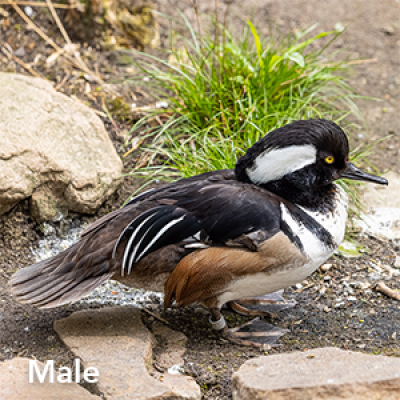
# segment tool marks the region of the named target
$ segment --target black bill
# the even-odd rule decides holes
[[[371,182],[378,184],[388,185],[388,181],[384,178],[367,173],[359,169],[353,164],[349,162],[348,161],[346,170],[341,174],[340,178],[364,181]]]

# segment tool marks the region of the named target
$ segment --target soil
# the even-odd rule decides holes
[[[359,94],[380,100],[365,99],[357,102],[365,118],[364,128],[353,141],[370,141],[390,135],[390,139],[379,144],[375,149],[373,160],[381,170],[390,169],[400,173],[400,78],[398,74],[400,61],[400,2],[395,0],[368,1],[362,0],[329,0],[322,3],[317,0],[261,0],[244,2],[232,1],[229,12],[231,24],[250,18],[267,34],[271,23],[276,24],[282,32],[309,27],[318,21],[317,31],[333,30],[338,23],[348,28],[335,45],[344,50],[351,58],[368,60],[357,65],[350,81]],[[360,237],[360,241],[372,251],[357,259],[335,258],[329,261],[333,266],[326,272],[319,270],[298,288],[290,288],[285,291],[285,297],[296,299],[298,304],[295,308],[282,313],[272,322],[291,331],[281,339],[282,347],[268,351],[269,354],[327,346],[333,346],[374,354],[399,355],[400,315],[400,303],[374,291],[375,284],[382,280],[393,289],[399,288],[396,270],[391,269],[400,250],[397,244],[370,237]],[[137,106],[146,105],[154,100],[146,91],[133,85],[118,84],[118,79],[137,72],[132,66],[124,63],[119,53],[109,50],[98,41],[81,42],[81,56],[90,69],[97,71],[108,83],[100,84],[91,81],[61,57],[52,65],[48,66],[45,61],[55,51],[34,33],[9,5],[0,9],[0,43],[9,45],[21,61],[29,65],[41,76],[52,81],[59,91],[77,98],[99,112],[118,152],[122,155],[126,150],[124,143],[134,119],[129,112],[120,113],[117,106],[135,102]],[[29,199],[0,218],[0,360],[19,356],[34,357],[40,360],[54,359],[58,365],[70,365],[74,356],[59,339],[53,328],[53,322],[87,305],[72,305],[44,311],[14,302],[7,289],[7,281],[14,271],[31,263],[33,259],[32,253],[43,234],[40,227],[29,215]],[[186,369],[196,378],[206,399],[230,399],[230,376],[245,360],[265,353],[257,350],[222,342],[210,328],[206,316],[189,307],[164,313],[155,306],[153,311],[157,312],[173,326],[187,335],[189,339],[185,356]],[[86,223],[118,207],[138,187],[138,183],[128,177],[119,191],[103,205],[96,216],[71,215],[68,219]],[[181,10],[195,26],[195,14],[190,0],[154,0],[161,12],[177,15]],[[49,13],[43,8],[34,8],[36,24],[62,47],[64,41]],[[0,52],[0,70],[28,74],[27,70]],[[169,22],[160,18],[161,49],[168,46]],[[214,13],[214,0],[205,0],[199,2],[199,11],[209,15]],[[230,327],[248,320],[225,309]],[[103,97],[113,117],[113,122],[104,115]],[[125,162],[126,169],[135,161],[134,157]],[[151,329],[151,320],[143,313],[145,321]],[[223,16],[224,6],[222,1],[218,10]]]

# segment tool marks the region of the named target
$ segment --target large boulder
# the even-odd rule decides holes
[[[32,197],[32,214],[40,221],[51,220],[70,211],[93,214],[104,200],[115,191],[121,181],[122,163],[111,142],[102,122],[91,109],[55,91],[48,81],[10,73],[0,73],[0,215],[6,212],[23,199]]]

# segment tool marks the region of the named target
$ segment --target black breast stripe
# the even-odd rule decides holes
[[[290,227],[285,221],[281,219],[281,229],[284,234],[288,237],[290,241],[294,243],[299,250],[303,253],[304,253],[304,247],[299,237],[295,234],[294,233]]]
[[[318,239],[328,247],[336,248],[338,245],[334,240],[330,232],[324,228],[321,224],[300,208],[295,205],[288,203],[284,203],[290,213],[297,221],[305,226],[305,228],[312,232]]]

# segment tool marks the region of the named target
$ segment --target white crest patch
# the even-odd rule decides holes
[[[279,149],[269,149],[263,153],[260,154],[255,160],[253,167],[246,169],[246,171],[251,181],[256,184],[265,183],[279,179],[286,175],[302,168],[308,165],[315,163],[316,159],[316,148],[311,145],[299,145],[297,146],[292,146]]]

